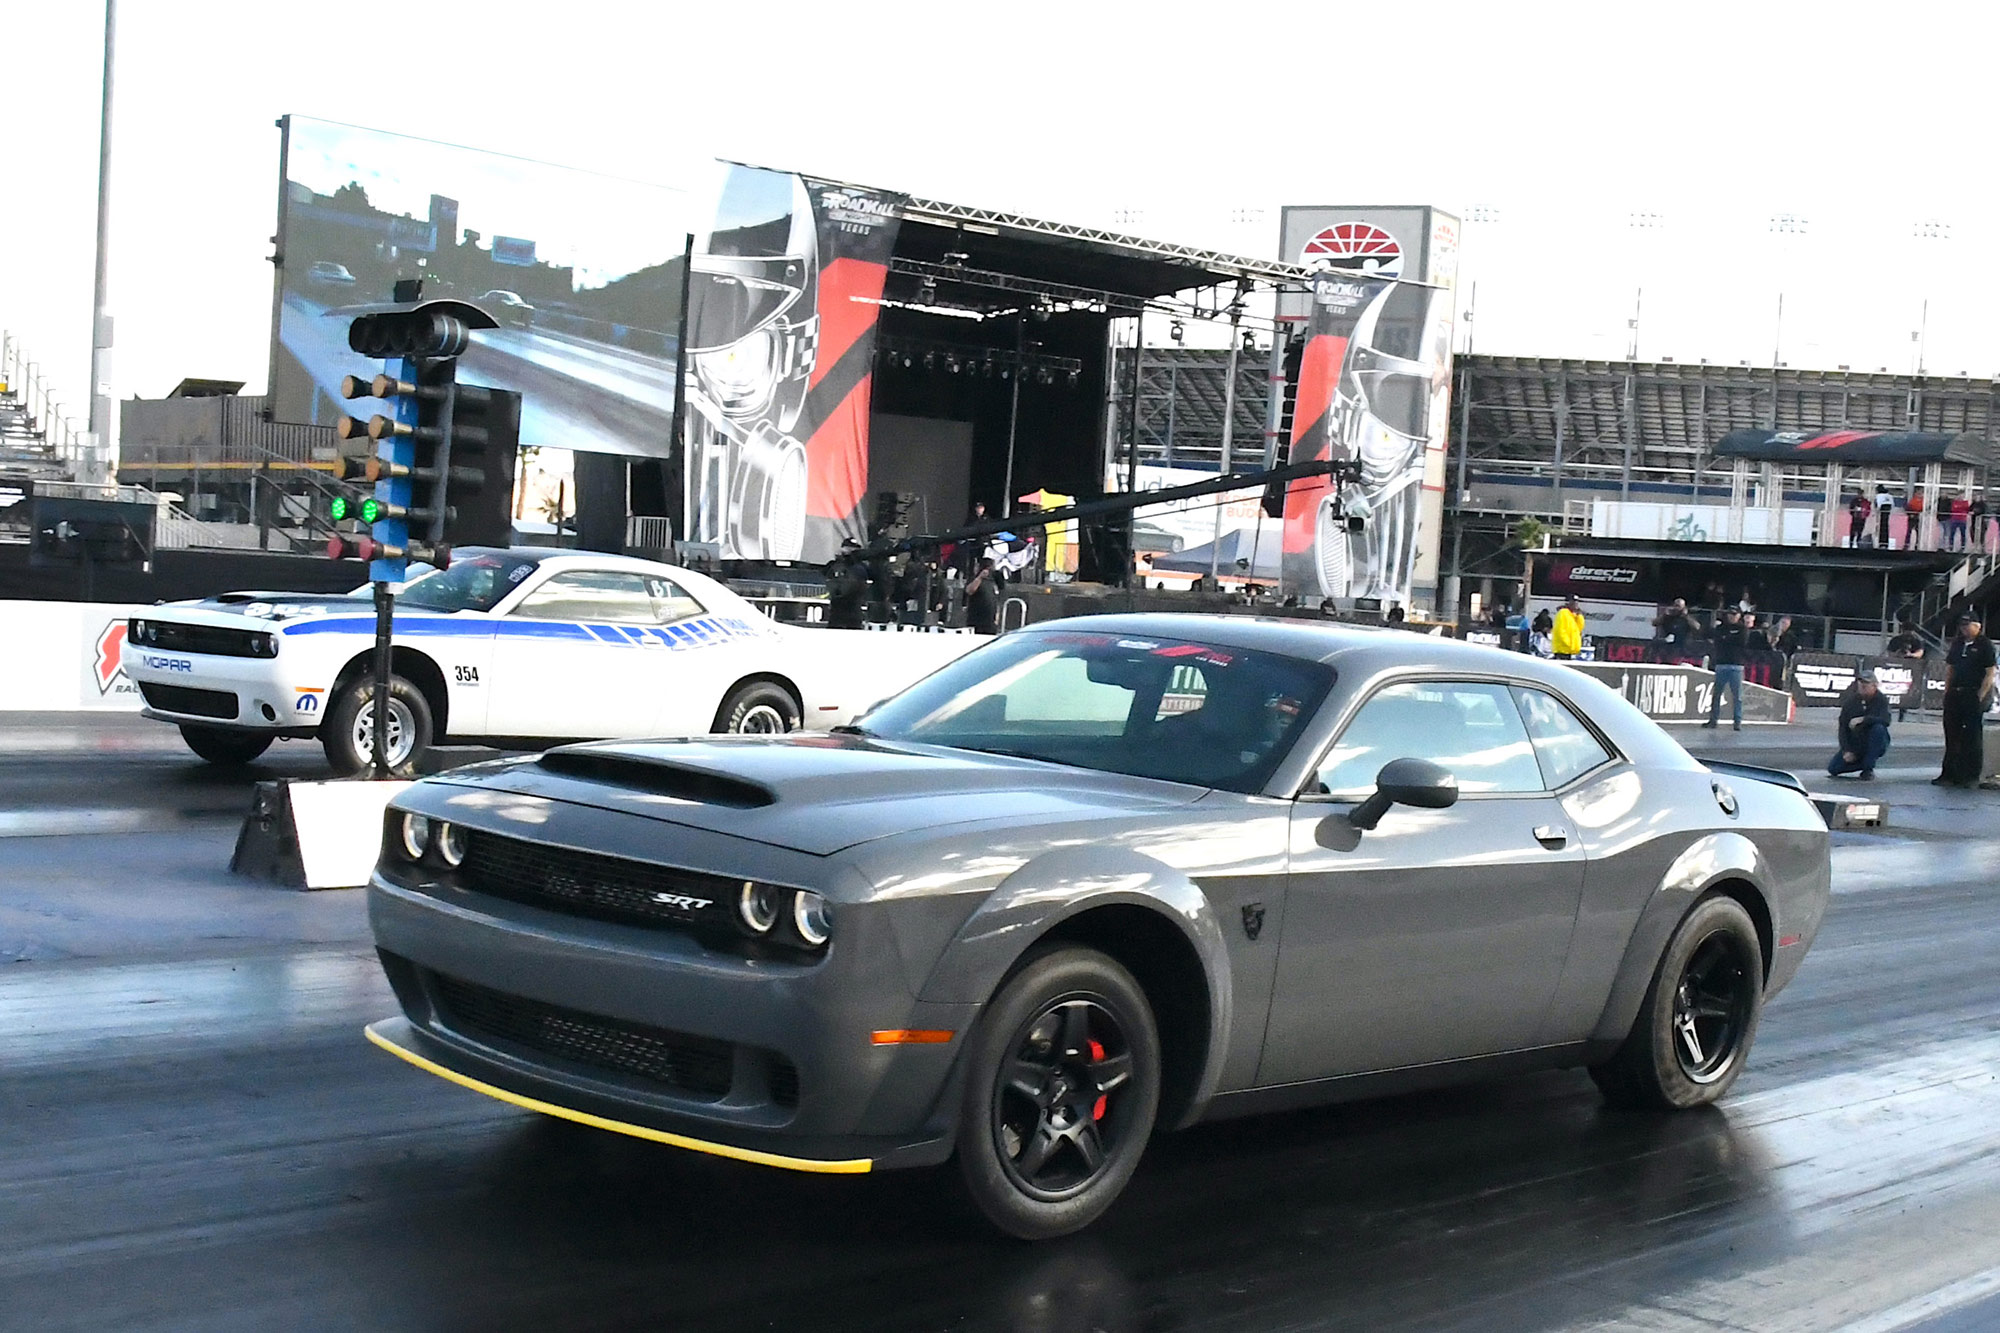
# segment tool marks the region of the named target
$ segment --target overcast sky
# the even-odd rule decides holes
[[[1622,356],[1639,287],[1641,356],[1909,371],[1925,299],[1929,371],[2000,374],[1991,65],[2000,23],[1991,4],[1679,3],[1185,4],[722,4],[407,0],[383,12],[304,0],[121,0],[114,140],[111,298],[117,396],[159,396],[186,375],[266,382],[280,114],[294,112],[659,182],[683,181],[694,158],[724,156],[1066,221],[1104,225],[1251,254],[1274,255],[1282,203],[1426,203],[1498,216],[1466,225],[1463,283],[1478,281],[1476,349],[1526,355]],[[0,321],[44,361],[58,397],[81,406],[87,373],[102,11],[93,0],[9,5],[6,181],[0,185]],[[395,32],[407,33],[408,64],[460,75],[459,92],[398,78]]]

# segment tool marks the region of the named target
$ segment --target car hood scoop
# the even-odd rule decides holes
[[[1196,802],[1204,789],[1002,756],[848,736],[799,735],[583,745],[558,749],[540,757],[433,778],[655,818],[822,856],[879,838],[979,821],[1002,820],[1025,823],[1155,811]]]
[[[696,803],[742,809],[754,809],[774,804],[778,798],[769,788],[708,769],[668,762],[654,756],[642,756],[603,750],[569,748],[550,751],[535,762],[545,771],[588,781],[613,784],[632,790],[673,797]]]

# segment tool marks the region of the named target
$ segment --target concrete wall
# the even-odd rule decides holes
[[[140,604],[121,603],[0,601],[0,644],[7,645],[0,661],[0,711],[137,710],[142,704],[137,690],[124,671],[126,618],[149,609]]]

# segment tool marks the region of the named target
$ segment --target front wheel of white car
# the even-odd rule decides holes
[[[712,731],[724,733],[761,735],[786,733],[798,729],[801,724],[800,705],[784,687],[770,681],[752,681],[739,686],[730,693],[718,711]]]
[[[374,685],[372,676],[362,676],[343,687],[335,699],[319,734],[329,763],[338,775],[346,776],[366,771],[373,763]],[[428,701],[416,686],[401,676],[391,677],[388,708],[387,759],[391,774],[404,777],[414,776],[418,760],[431,745],[433,721]]]
[[[263,733],[182,724],[179,729],[185,742],[193,753],[209,763],[227,766],[247,765],[263,754],[271,745],[273,736]]]

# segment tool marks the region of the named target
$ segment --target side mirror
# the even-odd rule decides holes
[[[1455,775],[1439,765],[1422,759],[1402,758],[1391,761],[1378,772],[1376,791],[1349,813],[1349,821],[1362,830],[1373,830],[1392,805],[1406,805],[1418,808],[1440,809],[1456,804],[1459,793]]]

